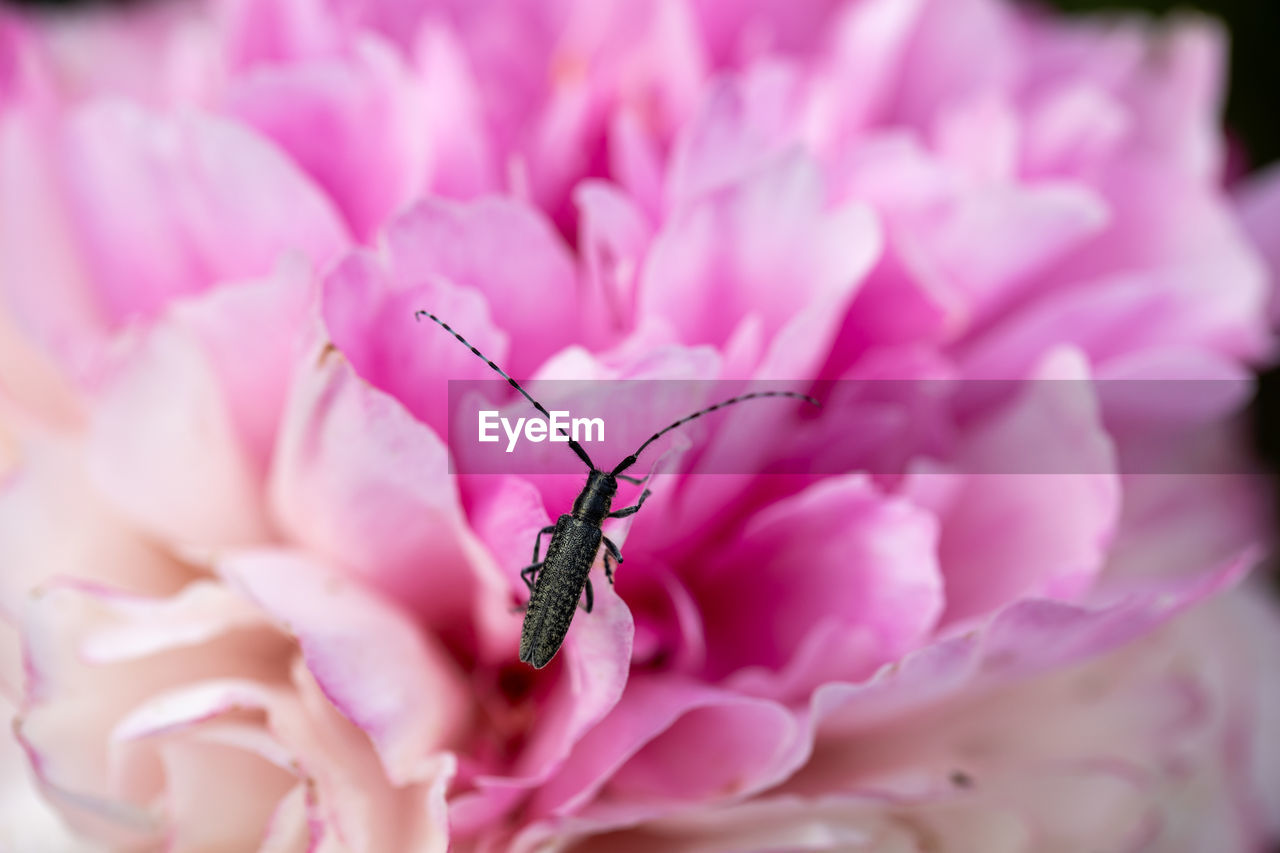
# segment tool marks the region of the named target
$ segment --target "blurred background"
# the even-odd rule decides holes
[[[1215,16],[1226,22],[1232,41],[1232,83],[1227,110],[1228,125],[1241,144],[1249,167],[1255,168],[1280,160],[1280,99],[1276,96],[1280,80],[1280,0],[1138,0],[1022,0],[1029,4],[1054,7],[1069,13],[1119,12],[1136,10],[1159,14],[1182,11],[1197,11]],[[182,2],[178,0],[0,0],[0,5],[66,8],[88,5],[103,6],[151,2]]]
[[[1280,0],[1104,0],[1022,0],[1074,14],[1145,12],[1159,15],[1191,11],[1211,15],[1225,22],[1231,36],[1231,61],[1229,95],[1226,107],[1226,127],[1238,149],[1230,170],[1235,174],[1261,169],[1280,161]],[[1259,393],[1253,408],[1257,447],[1273,473],[1280,472],[1280,363],[1261,372]],[[138,3],[178,2],[182,0],[0,0],[0,5],[40,6],[64,9],[85,5],[104,6]]]

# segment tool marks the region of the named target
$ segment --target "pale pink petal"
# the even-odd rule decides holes
[[[144,600],[117,596],[96,588],[63,584],[49,588],[27,606],[23,629],[28,679],[26,703],[15,727],[42,790],[72,826],[96,838],[123,843],[151,837],[162,829],[163,817],[149,800],[156,791],[154,777],[126,776],[109,748],[111,728],[144,698],[175,685],[230,676],[268,681],[276,676],[285,644],[246,621],[208,610],[208,596],[192,595],[184,598]],[[105,649],[119,652],[112,663],[93,663],[88,654]],[[153,611],[159,626],[168,621],[172,643],[164,643],[163,630],[148,625]],[[182,608],[192,617],[190,626],[179,619]]]
[[[271,503],[284,531],[344,572],[354,572],[409,610],[427,618],[449,642],[471,647],[487,644],[474,636],[508,608],[508,590],[488,555],[465,524],[449,468],[447,448],[430,428],[418,422],[394,399],[363,382],[339,352],[326,350],[301,361],[286,410],[270,484]]]
[[[956,168],[966,179],[981,185],[1013,181],[1019,170],[1019,143],[1023,129],[1013,103],[991,91],[955,102],[940,112],[931,128],[933,149],[941,160]],[[1013,245],[1021,248],[1014,239]]]
[[[1132,143],[1148,152],[1157,152],[1168,157],[1178,169],[1209,181],[1216,179],[1225,158],[1225,147],[1219,128],[1219,120],[1225,99],[1224,86],[1227,70],[1228,36],[1220,22],[1208,16],[1187,16],[1169,26],[1148,44],[1142,65],[1121,90],[1134,118]]]
[[[1266,351],[1270,334],[1264,319],[1269,297],[1265,266],[1215,184],[1171,172],[1145,156],[1133,155],[1111,162],[1099,188],[1111,213],[1110,226],[1070,255],[1036,287],[1050,299],[1080,300],[1105,283],[1128,282],[1159,310],[1159,317],[1147,316],[1135,329],[1144,341],[1153,337],[1185,343],[1200,342],[1237,359],[1256,359]],[[1113,319],[1114,311],[1099,307],[1099,318],[1079,317],[1073,323],[1083,329],[1096,328]],[[1128,334],[1113,335],[1115,347],[1126,341]]]
[[[1061,83],[1031,106],[1026,121],[1026,136],[1023,153],[1026,171],[1032,176],[1048,175],[1081,174],[1113,155],[1129,130],[1131,118],[1123,103],[1101,87],[1081,82]]]
[[[175,851],[202,851],[221,847],[229,849],[257,844],[277,804],[296,782],[292,774],[268,766],[252,752],[209,741],[202,737],[192,737],[163,744],[159,749],[166,780],[166,800],[173,841],[169,848]],[[219,815],[217,820],[208,820],[210,811]]]
[[[116,508],[148,532],[180,544],[212,547],[261,542],[270,534],[259,474],[239,436],[211,356],[192,333],[171,322],[134,334],[99,390],[88,438],[88,463],[94,483]],[[136,416],[140,410],[154,413],[140,424]]]
[[[229,679],[208,681],[154,695],[123,719],[112,734],[111,757],[113,786],[125,796],[138,801],[155,800],[162,793],[167,833],[179,844],[208,845],[214,843],[248,845],[260,839],[272,811],[297,780],[298,765],[289,752],[262,725],[264,714],[284,700],[283,692],[254,682]],[[220,813],[234,814],[236,819],[212,823],[202,820],[201,804],[215,804]],[[204,773],[206,767],[219,767],[218,772]]]
[[[880,669],[872,678],[861,684],[830,684],[815,692],[812,702],[815,724],[827,735],[869,729],[976,686],[1006,683],[1073,663],[1096,658],[1147,633],[1193,605],[1231,586],[1247,572],[1257,556],[1250,552],[1221,565],[1209,573],[1136,589],[1126,596],[1104,606],[1091,607],[1042,599],[1029,599],[1009,605],[972,630],[943,639]]]
[[[1147,348],[1196,347],[1236,359],[1241,351],[1257,352],[1268,345],[1257,318],[1262,308],[1252,284],[1240,289],[1230,286],[1209,292],[1205,288],[1206,272],[1174,267],[1112,275],[1083,283],[1078,288],[1056,292],[1017,312],[1006,316],[980,338],[961,346],[960,355],[965,374],[975,378],[1004,379],[1017,377],[1053,346],[1070,345],[1084,351],[1103,373],[1110,360],[1134,356]],[[1223,272],[1222,282],[1246,283]]]
[[[310,301],[315,291],[311,271],[303,258],[295,256],[283,259],[274,272],[264,278],[225,284],[196,298],[175,302],[170,315],[177,324],[194,332],[215,371],[235,429],[258,478],[265,477],[276,436],[291,375],[292,359],[312,318]]]
[[[105,664],[132,660],[176,648],[199,645],[233,630],[265,625],[262,614],[247,601],[221,585],[206,581],[196,581],[186,586],[175,595],[166,599],[147,598],[103,591],[98,593],[98,604],[104,616],[109,616],[112,624],[103,625],[86,638],[79,649],[86,662]]]
[[[310,853],[310,830],[308,825],[307,804],[307,792],[304,784],[299,783],[292,788],[277,804],[268,822],[260,847],[260,853]]]
[[[309,560],[286,552],[262,552],[237,555],[219,563],[219,572],[296,636],[307,665],[325,694],[343,714],[372,738],[392,783],[398,786],[414,780],[427,759],[456,735],[467,705],[462,680],[436,639],[424,633],[402,613],[350,581],[342,579]]]
[[[125,524],[118,510],[105,502],[86,476],[84,450],[75,443],[45,437],[25,443],[17,467],[9,472],[0,491],[0,558],[6,568],[0,574],[0,613],[15,620],[25,607],[32,589],[56,577],[80,577],[142,593],[161,594],[174,591],[188,579],[188,573],[153,543]],[[75,536],[66,535],[69,528],[77,531]]]
[[[441,790],[450,784],[456,769],[456,760],[451,753],[438,753],[418,764],[415,783],[401,788],[390,785],[376,751],[370,748],[369,737],[336,710],[300,659],[294,664],[292,680],[296,701],[277,708],[270,724],[280,740],[293,748],[308,779],[308,817],[312,842],[319,850],[368,851],[418,849],[443,852],[447,828],[441,821]]]
[[[94,853],[99,849],[98,845],[74,836],[52,807],[51,803],[41,795],[32,777],[32,773],[17,739],[7,731],[0,739],[0,842],[0,848],[11,850],[39,850],[54,853]],[[0,697],[0,712],[6,720],[15,718],[17,710],[5,695]]]

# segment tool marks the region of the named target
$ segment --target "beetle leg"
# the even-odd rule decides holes
[[[534,590],[537,572],[542,567],[542,563],[535,563],[520,571],[520,577],[528,588],[531,595]]]
[[[540,544],[542,536],[555,531],[555,525],[550,525],[540,530],[535,539],[532,562],[534,564],[539,564]],[[529,588],[532,590],[532,583]]]
[[[650,494],[650,490],[646,489],[641,495],[639,500],[636,505],[619,510],[608,514],[607,518],[624,518],[634,514],[639,511],[645,501]]]
[[[611,541],[608,537],[603,537],[603,541],[606,548],[606,552],[603,560],[606,577],[611,585],[614,583],[614,566],[610,566],[610,556],[612,556],[616,564],[620,564],[624,560],[617,545]]]
[[[591,613],[593,606],[593,591],[591,583],[589,579],[586,579],[584,591],[586,600],[584,609],[586,613]]]
[[[615,475],[619,479],[632,484],[638,485],[642,484],[648,480],[649,476],[642,478],[637,478],[622,474]]]

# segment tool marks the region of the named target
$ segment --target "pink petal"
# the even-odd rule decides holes
[[[239,70],[247,70],[259,65],[283,64],[313,56],[333,53],[346,46],[349,37],[343,20],[322,0],[280,0],[276,2],[262,3],[251,0],[219,0],[215,7],[224,33],[224,43],[228,64]]]
[[[350,255],[329,272],[323,283],[321,308],[326,328],[334,345],[342,352],[362,379],[395,397],[417,417],[443,436],[449,432],[448,393],[450,379],[502,380],[443,329],[425,318],[418,322],[415,312],[422,309],[434,314],[455,328],[465,330],[466,338],[496,363],[505,364],[509,351],[507,337],[493,325],[484,297],[473,290],[406,269],[390,271],[371,253],[361,251]]]
[[[766,171],[676,213],[656,238],[641,276],[638,311],[642,321],[651,316],[671,321],[682,343],[725,346],[752,322],[761,324],[761,349],[745,351],[736,359],[730,354],[724,369],[727,374],[792,378],[810,373],[816,368],[863,276],[880,252],[879,228],[867,210],[856,206],[825,212],[820,175],[812,162],[798,156],[783,158]]]
[[[978,616],[1028,595],[1072,599],[1087,590],[1102,567],[1120,512],[1120,489],[1113,447],[1101,423],[1094,393],[1079,355],[1065,351],[1051,358],[1008,406],[970,427],[955,456],[955,465],[969,476],[939,512],[943,522],[938,556],[946,579],[947,623]]]
[[[980,93],[1011,91],[1023,64],[1022,41],[1016,36],[1014,14],[1008,5],[987,0],[929,0],[911,36],[910,47],[901,63],[901,77],[897,82],[897,95],[887,121],[928,126],[945,104],[960,102]]]
[[[92,9],[78,15],[40,17],[36,29],[40,42],[40,57],[48,66],[47,72],[61,100],[72,103],[117,97],[150,104],[206,103],[215,98],[223,79],[220,34],[207,18],[207,10],[200,4],[163,4],[111,9]]]
[[[1114,155],[1130,128],[1131,116],[1120,101],[1101,87],[1081,82],[1060,83],[1030,108],[1026,121],[1026,139],[1024,150],[1026,169],[1032,176],[1086,173]]]
[[[807,53],[820,44],[834,14],[840,5],[832,0],[822,0],[800,6],[780,0],[694,0],[692,6],[701,26],[702,36],[718,63],[734,64],[762,53],[779,52]]]
[[[1153,308],[1134,329],[1138,343],[1155,339],[1181,343],[1201,343],[1235,358],[1258,358],[1269,342],[1264,316],[1268,298],[1265,268],[1215,184],[1172,172],[1154,159],[1135,155],[1111,164],[1098,186],[1111,213],[1110,226],[1062,262],[1038,287],[1060,285],[1054,297],[1069,304],[1089,298],[1089,291],[1101,292],[1104,284],[1118,285],[1123,282]],[[1100,316],[1075,319],[1075,327],[1092,330],[1115,320],[1116,310],[1099,307]],[[1123,344],[1130,333],[1114,336]]]
[[[897,75],[922,11],[926,6],[925,0],[871,0],[858,4],[850,4],[838,11],[830,28],[830,65],[816,82],[824,146],[834,158],[846,153],[839,150],[853,148],[842,143],[882,118],[894,98]]]
[[[405,616],[353,582],[343,580],[304,558],[285,552],[258,552],[234,556],[220,563],[219,572],[296,635],[307,664],[325,694],[343,714],[371,737],[392,783],[399,786],[413,780],[426,759],[455,735],[466,706],[464,684],[441,647]]]
[[[413,419],[395,400],[362,381],[337,351],[329,350],[302,361],[285,414],[271,479],[271,502],[282,527],[297,541],[343,571],[357,574],[440,629],[447,639],[471,647],[484,644],[473,633],[508,615],[508,587],[463,520],[455,487],[449,474],[447,449],[431,429]]]
[[[668,205],[676,209],[708,194],[742,182],[777,159],[798,143],[798,102],[803,102],[805,79],[791,65],[767,64],[752,67],[741,75],[714,81],[698,110],[674,142],[666,179],[665,195]]]
[[[1014,181],[1018,174],[1021,125],[1013,105],[1005,99],[989,93],[958,101],[942,110],[933,125],[933,146],[940,159],[956,167],[968,178],[980,184],[988,184]],[[1010,240],[1008,245],[1020,247],[1017,240]]]
[[[801,728],[794,716],[781,705],[670,678],[633,679],[618,706],[580,741],[568,762],[536,793],[532,812],[564,815],[579,812],[585,807],[607,810],[614,795],[632,811],[663,811],[676,802],[702,801],[747,794],[783,777],[794,767],[792,748]]]
[[[1057,260],[1082,245],[1107,224],[1107,207],[1091,192],[1073,184],[1043,185],[1012,188],[1002,187],[962,194],[946,211],[903,235],[915,252],[964,299],[974,320],[997,307]]]
[[[647,249],[652,230],[647,218],[630,197],[603,182],[583,182],[575,193],[580,225],[579,250],[583,257],[588,302],[583,311],[589,344],[606,345],[622,332],[629,331],[635,322],[634,299],[640,264]]]
[[[396,276],[403,281],[418,283],[440,276],[464,287],[477,289],[485,298],[495,324],[523,343],[521,347],[513,350],[504,368],[515,376],[530,376],[538,365],[562,345],[566,333],[550,334],[553,330],[567,330],[571,340],[578,321],[576,272],[570,254],[546,220],[530,207],[495,197],[462,204],[439,201],[421,201],[390,225],[385,236]]]
[[[477,833],[516,804],[519,793],[531,789],[535,791],[562,768],[588,732],[617,706],[631,667],[631,647],[634,628],[629,609],[600,574],[594,576],[595,606],[591,613],[577,615],[558,659],[564,663],[550,665],[561,670],[559,679],[539,705],[538,718],[526,744],[510,774],[478,776],[474,781],[476,790],[450,798],[450,826],[461,836]]]
[[[274,141],[328,193],[343,214],[352,233],[360,240],[368,239],[389,215],[410,199],[423,184],[432,144],[423,131],[429,96],[391,46],[370,35],[355,44],[348,57],[327,57],[262,68],[237,81],[229,96],[229,112]]]
[[[424,24],[418,32],[415,47],[416,66],[423,88],[431,94],[425,105],[430,151],[428,186],[435,192],[452,198],[465,199],[502,190],[501,166],[494,142],[488,131],[482,97],[464,46],[449,28]]]
[[[1228,37],[1222,24],[1206,15],[1178,20],[1156,39],[1149,39],[1143,63],[1124,88],[1134,119],[1134,142],[1150,156],[1151,152],[1167,156],[1179,170],[1212,181],[1221,169],[1225,155],[1219,124],[1225,98],[1225,81],[1227,69]]]
[[[759,512],[745,523],[741,542],[709,560],[701,575],[690,579],[693,594],[701,601],[708,646],[708,674],[715,679],[744,666],[776,671],[777,684],[754,669],[743,675],[755,688],[772,697],[812,633],[827,622],[838,627],[835,632],[861,637],[849,658],[834,653],[837,643],[829,634],[821,679],[811,684],[791,685],[802,696],[823,680],[855,677],[884,661],[895,659],[926,638],[942,610],[942,580],[934,553],[937,546],[937,525],[929,515],[902,499],[885,497],[861,474],[823,480]]]
[[[85,256],[91,265],[102,310],[114,323],[136,315],[153,316],[176,296],[198,292],[223,279],[261,275],[271,270],[282,252],[301,251],[317,264],[330,260],[346,241],[346,233],[326,199],[277,150],[241,127],[221,119],[190,113],[172,119],[155,116],[124,102],[103,102],[79,110],[67,124],[63,157],[70,189],[70,209],[82,236]]]
[[[85,263],[70,207],[60,192],[60,172],[50,139],[49,119],[35,108],[9,108],[0,129],[0,281],[6,308],[18,330],[76,377],[87,368],[85,363],[101,344],[109,318],[93,288],[90,265]],[[38,363],[19,365],[23,372],[31,371]]]
[[[292,788],[277,804],[267,824],[260,848],[261,853],[293,853],[300,850],[308,850],[308,845],[311,839],[308,822],[306,788],[304,784],[300,783]]]

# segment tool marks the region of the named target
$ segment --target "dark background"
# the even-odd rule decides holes
[[[1255,169],[1280,160],[1280,0],[1199,0],[1190,3],[1177,0],[1023,0],[1056,7],[1069,13],[1091,14],[1139,10],[1160,14],[1193,10],[1223,19],[1231,36],[1231,67],[1226,119],[1227,128],[1243,149],[1247,166]],[[1253,410],[1258,447],[1272,471],[1280,471],[1280,364],[1260,372],[1260,391]],[[77,5],[107,5],[134,2],[163,2],[167,0],[0,0],[11,5],[71,7]]]

